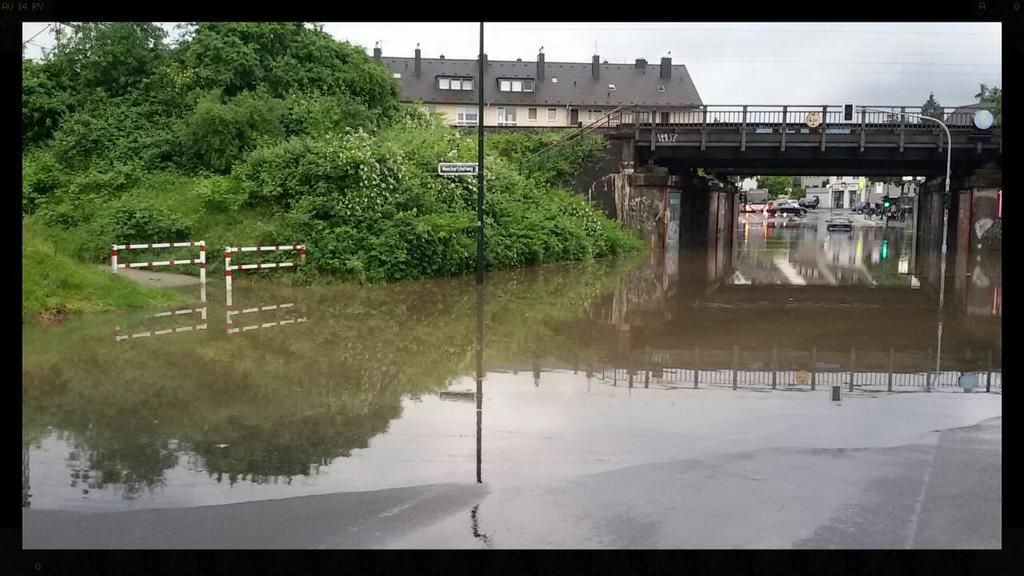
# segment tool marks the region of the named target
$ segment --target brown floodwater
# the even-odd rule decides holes
[[[288,287],[237,276],[232,293],[235,314],[228,314],[221,278],[209,279],[206,303],[198,303],[198,288],[180,288],[197,301],[174,309],[78,316],[59,326],[26,326],[23,330],[23,505],[30,508],[93,511],[183,507],[477,480],[498,485],[583,474],[692,455],[694,450],[721,451],[773,429],[791,446],[809,440],[780,421],[793,397],[828,394],[832,384],[847,387],[853,373],[855,393],[962,391],[962,374],[977,374],[979,391],[1001,392],[1001,271],[998,254],[973,258],[959,277],[951,264],[943,313],[910,231],[863,226],[847,232],[828,232],[822,220],[766,222],[752,218],[740,222],[733,239],[706,248],[491,273],[479,294],[471,276],[378,286]],[[766,393],[756,415],[741,411],[731,398],[754,391]],[[483,328],[481,397],[477,396],[477,321]],[[963,423],[982,414],[965,403]],[[837,442],[850,431],[837,423],[831,432]],[[820,432],[815,441],[829,443],[829,433]],[[477,428],[477,400],[482,409],[482,426]]]

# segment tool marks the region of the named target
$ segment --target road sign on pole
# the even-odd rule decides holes
[[[438,174],[443,176],[464,175],[474,175],[478,173],[478,163],[438,163]]]

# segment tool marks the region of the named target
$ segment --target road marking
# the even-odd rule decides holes
[[[785,256],[775,256],[774,263],[779,270],[784,274],[791,284],[796,285],[803,286],[807,284],[806,280],[800,276],[792,265]]]

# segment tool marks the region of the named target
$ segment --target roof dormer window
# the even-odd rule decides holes
[[[531,78],[498,78],[498,87],[500,92],[535,92],[535,80]]]
[[[468,91],[473,89],[473,78],[457,77],[437,76],[438,89],[445,90],[464,90]]]
[[[665,92],[666,90],[665,86],[659,84],[657,89],[658,89],[659,92]]]
[[[556,77],[552,77],[551,80],[552,83],[558,83],[558,78]]]
[[[616,86],[614,84],[610,83],[608,86],[609,91],[614,91],[616,90]]]
[[[399,79],[401,78],[401,73],[396,73],[398,72],[392,74],[393,79],[394,78]]]

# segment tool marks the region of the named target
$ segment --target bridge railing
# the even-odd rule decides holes
[[[641,107],[624,108],[611,116],[605,126],[612,127],[688,126],[747,126],[753,133],[758,127],[790,125],[795,130],[805,126],[809,114],[816,113],[824,127],[871,128],[885,127],[907,129],[938,129],[937,125],[928,121],[903,115],[908,114],[937,116],[951,128],[972,128],[975,108],[961,108],[945,107],[939,112],[929,112],[918,106],[864,106],[875,110],[863,110],[858,105],[851,120],[845,120],[843,105],[705,105],[688,109],[664,109]]]

